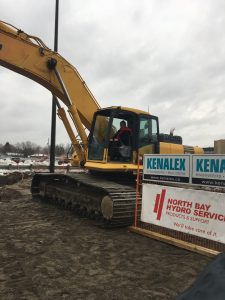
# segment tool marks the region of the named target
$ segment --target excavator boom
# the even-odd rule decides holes
[[[74,106],[84,127],[90,130],[94,112],[101,108],[84,81],[76,69],[70,63],[57,53],[51,50],[37,37],[31,36],[12,26],[1,21],[0,22],[0,65],[1,65],[18,73],[35,81],[48,89],[64,103],[68,107],[73,119]],[[57,62],[57,70],[60,75],[70,97],[72,103],[69,103],[68,98],[63,89],[55,73],[46,66],[52,60]]]

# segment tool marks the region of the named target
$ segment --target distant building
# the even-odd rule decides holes
[[[42,161],[47,159],[48,157],[48,155],[44,154],[32,154],[34,155],[30,155],[29,158],[31,159],[38,160],[42,160]]]
[[[214,147],[204,147],[203,149],[205,154],[214,154]]]
[[[221,140],[216,140],[214,141],[214,145],[215,153],[218,154],[225,154],[225,139],[219,139]]]
[[[23,153],[19,153],[15,152],[17,153],[13,152],[15,153],[11,152],[7,152],[6,155],[10,157],[14,157],[23,158],[24,157]]]

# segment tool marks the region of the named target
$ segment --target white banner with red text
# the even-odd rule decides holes
[[[196,190],[156,185],[144,183],[143,188],[142,202],[141,221],[194,235],[220,242],[225,243],[225,193],[219,193]]]

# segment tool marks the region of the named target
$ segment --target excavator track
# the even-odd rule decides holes
[[[34,198],[38,196],[44,200],[58,205],[64,208],[75,211],[79,215],[91,218],[92,219],[98,219],[99,223],[107,227],[120,227],[132,225],[134,221],[134,214],[136,198],[136,190],[134,184],[133,186],[128,182],[119,183],[112,180],[108,180],[102,177],[83,173],[84,174],[53,174],[41,173],[35,175],[32,182],[31,191]]]

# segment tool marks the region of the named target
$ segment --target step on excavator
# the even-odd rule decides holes
[[[139,157],[145,154],[166,154],[203,153],[202,148],[182,145],[182,137],[159,133],[159,122],[158,117],[137,109],[120,106],[101,108],[95,98],[74,66],[57,53],[48,48],[40,38],[27,34],[21,30],[0,20],[0,65],[31,79],[48,89],[56,97],[57,113],[64,125],[74,150],[72,165],[83,167],[89,171],[81,174],[75,173],[62,174],[52,173],[38,173],[34,175],[31,188],[33,197],[38,197],[71,209],[84,216],[100,219],[105,224],[112,227],[125,226],[132,224],[134,215],[135,197],[135,179],[133,175],[137,172]]]

